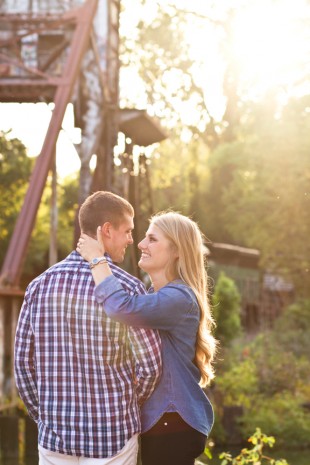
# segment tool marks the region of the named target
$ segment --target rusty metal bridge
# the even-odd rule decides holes
[[[54,103],[54,107],[41,152],[37,158],[23,205],[16,223],[3,264],[0,277],[0,412],[15,406],[17,398],[13,370],[13,343],[18,316],[24,293],[19,284],[25,257],[43,192],[49,173],[53,172],[55,164],[55,147],[67,106],[71,102],[74,108],[75,125],[81,127],[82,139],[79,149],[81,164],[79,190],[79,205],[93,190],[115,190],[113,183],[113,149],[117,142],[118,132],[123,132],[132,141],[125,147],[129,156],[134,145],[146,146],[163,140],[166,136],[160,126],[142,110],[119,108],[119,30],[120,0],[19,0],[13,1],[5,0],[0,3],[0,102],[37,102]],[[124,192],[117,192],[126,197],[139,209],[139,191],[141,185],[149,187],[150,213],[152,209],[151,194],[145,162],[142,155],[140,162],[146,177],[141,183],[140,177],[129,179],[132,188],[124,187]],[[89,160],[95,152],[97,156],[97,163],[94,173],[90,173]],[[76,229],[75,238],[80,233]]]

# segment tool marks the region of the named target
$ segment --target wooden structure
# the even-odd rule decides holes
[[[272,327],[273,321],[281,312],[285,306],[293,301],[294,291],[292,284],[286,282],[278,276],[271,275],[259,267],[260,255],[259,250],[229,244],[217,243],[208,243],[209,254],[208,259],[209,269],[209,273],[215,282],[222,271],[235,282],[241,297],[241,317],[243,326],[248,333],[255,333],[259,330]]]
[[[119,127],[120,131],[126,135],[125,151],[122,157],[122,168],[125,173],[122,178],[123,184],[123,188],[121,194],[130,201],[134,208],[135,212],[135,228],[133,232],[134,243],[137,244],[142,238],[148,226],[147,220],[154,212],[154,204],[148,166],[149,167],[150,160],[145,156],[144,148],[150,145],[163,140],[167,137],[165,133],[156,121],[152,118],[143,110],[129,109],[127,108],[120,111]],[[141,272],[137,264],[139,260],[139,251],[137,247],[131,247],[131,272],[141,279]],[[141,149],[135,167],[133,151],[135,145]]]
[[[260,323],[259,318],[259,311],[261,299],[261,272],[259,268],[259,262],[260,254],[258,250],[238,246],[229,244],[216,243],[212,243],[207,245],[210,251],[209,260],[209,272],[213,279],[216,281],[221,271],[233,280],[236,284],[241,296],[241,316],[244,327],[250,332],[254,331],[259,328]]]

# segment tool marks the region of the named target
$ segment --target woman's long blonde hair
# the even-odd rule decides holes
[[[214,322],[211,314],[208,296],[207,274],[206,269],[203,236],[197,224],[189,218],[176,212],[170,211],[158,213],[150,219],[150,223],[158,227],[171,242],[176,249],[178,256],[178,260],[173,260],[167,270],[167,278],[172,279],[179,278],[189,285],[195,294],[200,308],[200,321],[197,335],[196,344],[195,362],[200,371],[201,375],[200,385],[204,388],[214,377],[214,370],[212,364],[216,350],[216,341],[211,332]]]

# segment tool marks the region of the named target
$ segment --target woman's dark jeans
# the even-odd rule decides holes
[[[141,435],[141,455],[142,465],[194,465],[195,459],[203,453],[206,441],[206,436],[191,427],[182,419],[178,413],[166,413],[160,419],[149,431]]]

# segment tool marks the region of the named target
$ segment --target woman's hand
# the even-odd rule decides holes
[[[104,255],[105,251],[102,239],[101,229],[100,225],[97,229],[97,240],[96,240],[84,233],[82,233],[77,244],[76,249],[85,260],[90,262],[94,258],[99,257]]]
[[[94,258],[101,257],[105,254],[105,250],[102,238],[101,227],[97,227],[97,241],[84,233],[82,233],[79,239],[76,250],[80,253],[83,258],[89,262]],[[92,274],[96,285],[97,285],[112,274],[108,262],[105,260],[100,262],[103,266],[96,266],[91,269]]]

